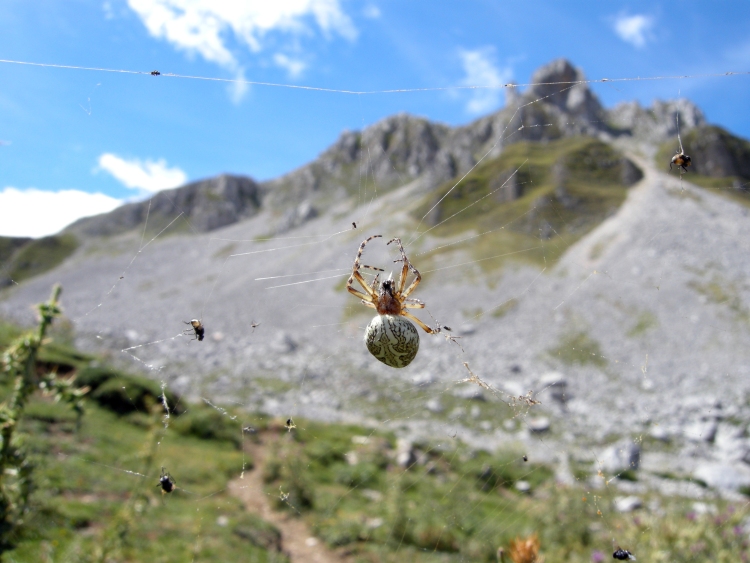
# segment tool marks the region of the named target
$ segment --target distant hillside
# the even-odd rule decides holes
[[[65,230],[83,236],[107,236],[129,231],[142,225],[149,214],[149,233],[156,233],[172,220],[175,212],[185,214],[174,228],[190,232],[206,232],[227,226],[267,210],[273,223],[272,232],[280,233],[295,228],[319,215],[331,203],[353,196],[363,184],[375,185],[380,194],[413,182],[422,192],[431,192],[444,183],[465,173],[486,154],[491,158],[497,157],[509,146],[520,142],[545,143],[559,139],[586,136],[608,139],[628,137],[650,143],[660,143],[676,137],[675,116],[679,115],[683,133],[706,124],[702,112],[688,100],[656,101],[651,108],[643,108],[635,102],[622,104],[610,110],[604,108],[585,83],[575,83],[585,79],[583,72],[564,59],[559,59],[535,71],[531,82],[539,83],[522,93],[509,92],[507,107],[461,127],[451,127],[406,113],[388,117],[360,131],[346,131],[314,161],[276,179],[261,183],[245,177],[222,175],[156,194],[149,202],[128,204],[104,215],[81,219]],[[568,88],[559,84],[575,82]]]

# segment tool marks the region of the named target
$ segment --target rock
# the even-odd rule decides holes
[[[382,501],[383,497],[382,493],[376,490],[370,489],[364,489],[360,491],[364,497],[373,502],[378,502]]]
[[[407,468],[413,465],[417,459],[414,451],[414,447],[411,441],[404,439],[398,439],[397,442],[395,452],[395,462],[401,467]]]
[[[617,474],[627,470],[637,470],[640,465],[641,446],[631,441],[622,441],[609,447],[602,452],[597,463],[603,471],[613,474]]]
[[[247,177],[227,175],[220,175],[213,178],[191,183],[179,188],[161,191],[155,194],[148,200],[136,203],[125,204],[109,213],[80,219],[65,229],[68,231],[93,236],[109,236],[125,232],[143,225],[148,214],[150,224],[167,224],[180,213],[190,222],[191,229],[200,232],[208,232],[237,222],[255,215],[261,204],[261,191],[259,185],[253,180]]]
[[[684,140],[686,132],[705,124],[705,118],[700,109],[687,99],[682,98],[668,101],[655,100],[650,108],[644,108],[637,102],[628,102],[620,104],[606,112],[608,122],[615,128],[622,132],[633,136],[640,140],[652,143],[661,143],[665,141],[675,141],[677,136],[676,114],[679,115],[680,130]]]
[[[270,347],[272,351],[281,354],[290,353],[297,349],[297,344],[287,332],[279,331],[275,336],[273,341],[271,342]]]
[[[724,491],[736,491],[750,487],[750,469],[739,463],[731,463],[706,461],[699,464],[693,473],[694,477],[704,482],[710,487]]]
[[[528,420],[527,426],[530,432],[535,433],[542,433],[547,432],[550,428],[550,419],[547,417],[540,416],[542,417],[535,417]]]
[[[540,377],[539,384],[540,388],[540,393],[547,389],[549,394],[553,400],[564,404],[567,400],[567,389],[568,383],[566,378],[562,373],[554,371],[546,373]]]
[[[631,512],[642,507],[643,503],[642,503],[641,499],[635,496],[623,496],[619,497],[616,497],[613,502],[614,508],[617,512],[626,513]]]
[[[454,387],[452,393],[455,396],[463,399],[470,400],[485,401],[486,399],[483,389],[477,385],[472,383],[470,383],[459,385]]]
[[[718,424],[716,420],[710,419],[712,420],[701,421],[697,421],[684,427],[683,429],[683,433],[686,438],[693,441],[710,443],[714,442],[718,428]]]
[[[443,412],[444,408],[441,401],[439,397],[435,397],[427,401],[425,405],[426,409],[432,413],[439,414]]]
[[[430,372],[422,372],[415,375],[412,379],[412,381],[415,386],[422,387],[426,387],[431,385],[436,382],[436,377]]]
[[[520,480],[516,482],[514,486],[519,492],[524,493],[529,493],[531,490],[531,486],[529,482],[524,480]]]
[[[657,440],[664,442],[669,442],[671,438],[669,432],[664,427],[658,426],[653,426],[649,431],[649,436]]]

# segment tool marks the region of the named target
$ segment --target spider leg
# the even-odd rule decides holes
[[[401,298],[402,300],[408,297],[414,290],[421,281],[421,275],[417,269],[409,263],[409,267],[415,276],[412,282],[406,290],[401,293]]]
[[[424,330],[428,333],[433,334],[437,331],[429,327],[419,319],[413,315],[402,309],[401,315],[409,319],[414,322]]]
[[[414,309],[418,308],[420,309],[425,308],[425,303],[422,302],[416,299],[406,299],[402,305],[402,307],[407,308],[414,308]]]
[[[388,245],[394,242],[396,242],[399,248],[401,255],[401,259],[400,259],[403,263],[402,271],[399,279],[398,288],[398,292],[400,295],[403,291],[405,286],[410,264],[406,255],[400,238],[394,238],[387,243]],[[400,261],[398,259],[394,262]]]
[[[362,300],[362,304],[370,308],[377,309],[376,305],[373,303],[369,301]]]
[[[369,286],[359,273],[360,263],[360,258],[367,243],[372,239],[381,237],[383,235],[373,235],[361,243],[353,265],[352,273],[347,282],[346,288],[351,293],[361,298],[365,297],[362,293],[356,290],[352,286],[355,278],[372,298],[376,296],[375,291]]]

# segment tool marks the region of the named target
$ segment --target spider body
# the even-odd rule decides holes
[[[687,167],[691,166],[691,157],[685,154],[681,151],[678,151],[672,158],[670,164],[670,171],[672,168],[672,164],[676,165],[680,169],[687,173]]]
[[[200,320],[194,319],[189,322],[185,322],[183,323],[189,325],[193,328],[186,330],[185,334],[190,334],[191,329],[195,337],[194,340],[203,341],[205,334],[205,329]]]
[[[428,333],[433,334],[440,331],[431,328],[409,312],[408,309],[424,308],[425,304],[409,296],[421,281],[421,275],[407,258],[400,239],[394,238],[387,243],[397,243],[402,257],[395,262],[402,262],[402,268],[398,283],[391,277],[380,283],[379,272],[370,285],[359,272],[360,267],[382,272],[382,269],[360,264],[361,256],[367,243],[380,235],[373,235],[361,243],[346,287],[348,291],[360,299],[364,305],[377,311],[378,315],[369,324],[365,333],[365,343],[369,351],[380,361],[392,367],[399,368],[407,366],[416,356],[419,348],[419,335],[412,322],[416,324]],[[414,274],[414,278],[408,288],[406,284],[408,275],[410,271]],[[363,287],[364,293],[353,287],[354,279]]]
[[[631,553],[618,547],[618,548],[613,554],[613,558],[617,560],[630,560],[635,561],[636,557]]]
[[[162,471],[161,476],[159,482],[156,486],[160,486],[162,490],[162,494],[174,492],[173,491],[175,488],[175,483],[172,479],[170,475],[164,471],[164,467],[162,467]]]

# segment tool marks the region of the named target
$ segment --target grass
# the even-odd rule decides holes
[[[292,434],[282,432],[273,443],[264,474],[268,494],[278,498],[277,507],[305,521],[329,546],[342,548],[357,562],[457,563],[463,561],[494,563],[498,546],[508,546],[513,538],[538,533],[541,543],[541,553],[547,561],[586,562],[609,549],[613,537],[648,561],[739,561],[744,548],[745,537],[738,524],[747,516],[747,509],[718,503],[719,514],[698,516],[690,511],[690,501],[651,498],[662,506],[662,511],[642,511],[628,516],[611,510],[615,489],[587,493],[583,487],[561,487],[555,483],[551,469],[542,464],[523,462],[518,452],[477,453],[451,441],[418,444],[417,462],[406,469],[395,464],[393,454],[394,436],[355,426],[330,425],[297,420],[297,428]],[[530,494],[519,493],[514,484],[524,480],[532,486]],[[582,469],[576,472],[582,480],[590,474]],[[635,481],[637,475],[633,472],[624,477]]]
[[[491,271],[509,260],[520,260],[538,265],[551,264],[573,243],[617,210],[626,197],[628,187],[622,182],[625,171],[623,157],[611,147],[594,139],[580,137],[557,140],[546,144],[523,142],[508,146],[500,156],[479,165],[456,187],[454,181],[448,182],[426,197],[416,209],[414,215],[418,220],[437,204],[425,220],[433,228],[432,235],[450,238],[472,231],[486,234],[462,244],[452,245],[427,255],[433,257],[447,250],[465,250],[479,261],[483,271]]]
[[[606,366],[608,362],[602,354],[599,342],[592,338],[584,331],[578,331],[578,332],[567,334],[563,337],[558,346],[548,351],[549,355],[561,361],[567,365],[593,365],[597,367],[602,368]]]
[[[635,325],[631,328],[630,328],[626,334],[630,337],[637,337],[642,335],[649,331],[649,330],[658,326],[658,320],[654,314],[649,311],[643,311],[637,317]]]
[[[161,413],[156,417],[148,414],[148,402],[141,397],[150,393],[152,405],[161,388],[154,382],[127,375],[105,366],[88,365],[92,358],[54,342],[45,344],[40,355],[55,356],[54,367],[69,371],[78,370],[79,382],[92,388],[80,426],[76,414],[67,406],[39,394],[32,396],[19,428],[27,458],[34,468],[30,512],[15,539],[14,548],[4,554],[4,560],[17,562],[60,561],[197,561],[201,560],[282,563],[288,560],[280,551],[280,533],[257,516],[246,513],[240,502],[226,492],[228,480],[251,468],[253,459],[240,451],[243,423],[206,407],[184,405],[163,426]],[[178,490],[164,497],[157,486],[161,466],[165,466],[177,483]],[[131,401],[126,414],[119,403],[103,399],[97,394],[109,386],[123,391],[119,401]],[[5,347],[18,332],[0,324],[0,348]],[[11,394],[10,382],[0,378],[0,396],[4,398]],[[48,361],[39,360],[37,370],[48,369]]]
[[[714,274],[710,280],[704,280],[700,281],[694,280],[688,283],[688,286],[692,288],[702,295],[711,303],[718,305],[724,305],[731,311],[735,319],[746,323],[750,321],[750,312],[742,300],[739,289],[736,283],[726,280],[717,274]]]
[[[35,239],[20,247],[10,258],[3,276],[19,282],[41,274],[52,269],[61,263],[72,254],[79,246],[78,241],[74,235],[68,233]]]

